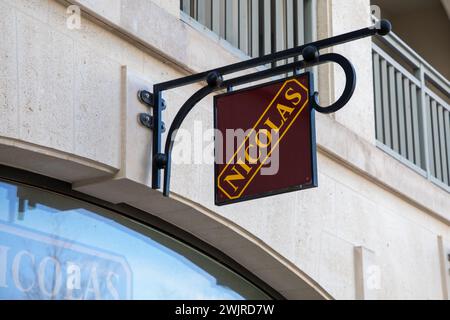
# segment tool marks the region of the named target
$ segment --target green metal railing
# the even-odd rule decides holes
[[[312,8],[315,0],[181,0],[181,11],[227,41],[233,46],[239,49],[249,56],[256,57],[297,46],[312,41],[311,34],[311,20],[312,15],[308,13]]]
[[[376,135],[378,146],[446,190],[450,192],[450,82],[393,33],[373,44],[373,59]]]

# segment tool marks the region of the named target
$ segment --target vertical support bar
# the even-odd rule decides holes
[[[427,121],[428,117],[428,110],[426,102],[425,89],[426,85],[425,81],[425,77],[424,66],[421,64],[417,74],[421,84],[420,89],[420,104],[422,124],[422,138],[423,154],[425,162],[425,168],[424,168],[427,173],[427,177],[429,180],[431,176],[430,167],[430,157],[432,154],[432,150],[430,153],[429,136],[429,128],[428,130],[429,122]]]
[[[305,43],[314,42],[317,36],[317,28],[316,30],[317,22],[317,5],[316,0],[304,0],[305,6],[304,10],[305,30]]]
[[[430,162],[430,178],[431,176],[435,177],[436,175],[436,169],[434,159],[433,138],[432,125],[431,104],[431,100],[430,96],[426,95],[426,111],[427,133],[427,141],[429,150],[428,151]]]
[[[207,18],[206,5],[206,1],[208,0],[197,0],[197,21],[204,26],[207,26]]]
[[[260,9],[259,7],[260,1],[258,0],[251,0],[251,13],[250,11],[251,17],[251,56],[254,57],[258,57],[260,52],[259,48],[260,34],[259,13]]]
[[[191,11],[190,7],[191,1],[189,0],[182,0],[181,3],[181,7],[182,11],[189,15],[191,14],[190,9]]]
[[[407,158],[407,146],[406,137],[405,114],[404,102],[403,91],[403,76],[398,70],[396,73],[396,81],[397,89],[396,87],[397,95],[398,120],[399,126],[399,141],[400,153],[403,158]]]
[[[447,164],[448,180],[448,184],[450,187],[450,112],[445,110],[444,111],[444,125],[446,141],[446,150]]]
[[[212,0],[198,0],[197,8],[198,16],[197,18],[198,22],[205,26],[209,29],[212,29]]]
[[[258,39],[259,45],[258,52],[258,56],[262,56],[264,54],[265,50],[265,35],[266,31],[265,22],[265,12],[266,10],[265,5],[265,1],[267,0],[258,0],[258,24],[259,30]]]
[[[434,160],[436,173],[435,177],[440,180],[442,180],[442,177],[441,162],[439,137],[438,124],[438,114],[437,110],[438,106],[435,100],[433,99],[432,98],[431,103],[432,128],[433,140]]]
[[[304,28],[305,32],[304,39],[305,43],[309,43],[315,41],[317,38],[317,0],[304,0]],[[315,88],[318,88],[318,70],[317,66],[312,68],[306,69],[314,74],[314,84]]]
[[[420,121],[420,114],[419,109],[420,107],[418,102],[418,93],[417,86],[413,83],[411,83],[411,95],[412,117],[412,123],[414,143],[415,152],[414,155],[414,159],[411,161],[423,169],[422,162],[422,153],[423,145],[420,138],[424,136],[421,130]]]
[[[238,47],[239,45],[239,0],[227,0],[226,3],[226,40],[232,44],[233,46]]]
[[[448,174],[448,168],[447,161],[448,161],[446,153],[446,144],[445,139],[446,141],[444,126],[444,110],[443,106],[439,105],[438,106],[438,119],[440,142],[441,166],[442,164],[442,181],[447,185],[449,185]]]
[[[275,20],[275,28],[274,33],[275,39],[274,40],[275,47],[273,48],[273,52],[280,51],[286,49],[286,19],[285,0],[276,0],[275,3],[275,11],[273,12],[273,16]],[[286,62],[285,60],[276,62],[276,66],[285,64]]]
[[[212,4],[213,0],[206,0],[206,16],[207,26],[211,31],[212,27],[212,23],[213,18],[212,9]]]
[[[213,7],[214,5],[217,9],[218,23],[218,33],[224,40],[226,37],[226,0],[214,0],[213,3]]]
[[[220,0],[216,0],[211,2],[211,30],[214,31],[215,34],[220,35]]]
[[[276,30],[276,20],[277,22],[276,13],[276,9],[277,5],[276,4],[277,0],[270,0],[270,33],[271,53],[277,52],[276,51],[276,45],[277,45],[276,41],[277,37]],[[273,62],[272,65],[274,67],[276,62]]]
[[[381,142],[383,142],[383,125],[382,104],[381,83],[380,72],[381,74],[380,67],[380,58],[378,54],[374,52],[373,56],[374,88],[375,110],[376,139]]]
[[[384,138],[383,143],[390,148],[392,148],[390,119],[389,98],[388,73],[387,63],[386,60],[382,59],[381,64],[381,76],[382,82],[383,112],[383,118]]]
[[[407,149],[407,159],[413,163],[414,163],[414,140],[415,140],[413,124],[411,94],[410,87],[410,83],[409,79],[405,77],[404,80],[404,95],[405,109],[406,127]],[[420,153],[420,149],[418,152]],[[423,166],[420,167],[423,168]],[[419,145],[420,147],[420,142]]]
[[[294,43],[295,41],[295,36],[294,17],[295,13],[294,12],[294,0],[286,0],[285,14],[286,16],[286,48],[292,48],[296,45]],[[288,63],[294,62],[294,58],[290,58],[289,60],[288,58]]]
[[[263,0],[264,4],[262,13],[263,37],[263,50],[261,54],[259,55],[264,55],[269,54],[272,52],[271,33],[271,0]]]
[[[160,90],[156,87],[154,87],[153,99],[153,119],[154,123],[153,134],[153,143],[152,150],[153,148],[152,169],[152,189],[158,189],[161,187],[160,170],[157,166],[155,162],[155,156],[161,153],[162,137],[162,113],[163,105],[162,94]]]
[[[392,144],[392,148],[396,153],[400,154],[399,145],[398,123],[396,94],[395,75],[395,70],[393,66],[389,66],[389,82],[390,112],[391,124]]]
[[[212,31],[216,33],[217,35],[221,36],[221,22],[220,17],[223,12],[223,10],[221,13],[222,8],[221,6],[223,0],[214,0],[211,5],[212,5],[211,11],[212,19],[211,17],[212,23]]]
[[[305,8],[303,0],[293,0],[294,28],[294,47],[304,44],[305,34],[305,17],[304,10]],[[295,56],[293,61],[299,61],[299,57]],[[300,70],[296,70],[296,74],[300,74]],[[319,78],[316,73],[314,79]],[[316,87],[319,84],[315,83]]]
[[[295,37],[295,41],[294,45],[297,46],[301,45],[305,43],[305,23],[306,19],[305,14],[305,7],[304,0],[294,0],[294,16],[295,32],[296,36]]]
[[[199,18],[198,17],[198,0],[190,0],[190,16],[195,19]]]
[[[250,0],[239,0],[239,49],[246,53],[247,55],[251,55],[249,34],[250,27],[249,4]]]

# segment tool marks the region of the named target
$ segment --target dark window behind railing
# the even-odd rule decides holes
[[[307,41],[310,30],[309,26],[311,21],[305,13],[309,10],[312,0],[181,0],[181,10],[188,15],[248,55],[255,57],[303,44]]]
[[[445,189],[450,192],[450,82],[432,67],[394,34],[390,34],[382,39],[376,40],[373,44],[373,58],[376,136],[379,147],[400,160]]]

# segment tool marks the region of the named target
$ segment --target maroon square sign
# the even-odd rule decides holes
[[[310,72],[296,76],[216,96],[214,100],[215,138],[215,205],[223,205],[317,186],[316,153],[314,111],[310,109],[309,101],[312,90]]]

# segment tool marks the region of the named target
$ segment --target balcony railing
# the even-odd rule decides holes
[[[312,13],[314,1],[310,0],[181,0],[181,11],[204,26],[242,51],[247,55],[255,57],[303,44],[311,40]]]
[[[376,136],[378,146],[446,190],[450,192],[450,88],[449,81],[409,47],[394,33],[373,44],[373,57]]]

